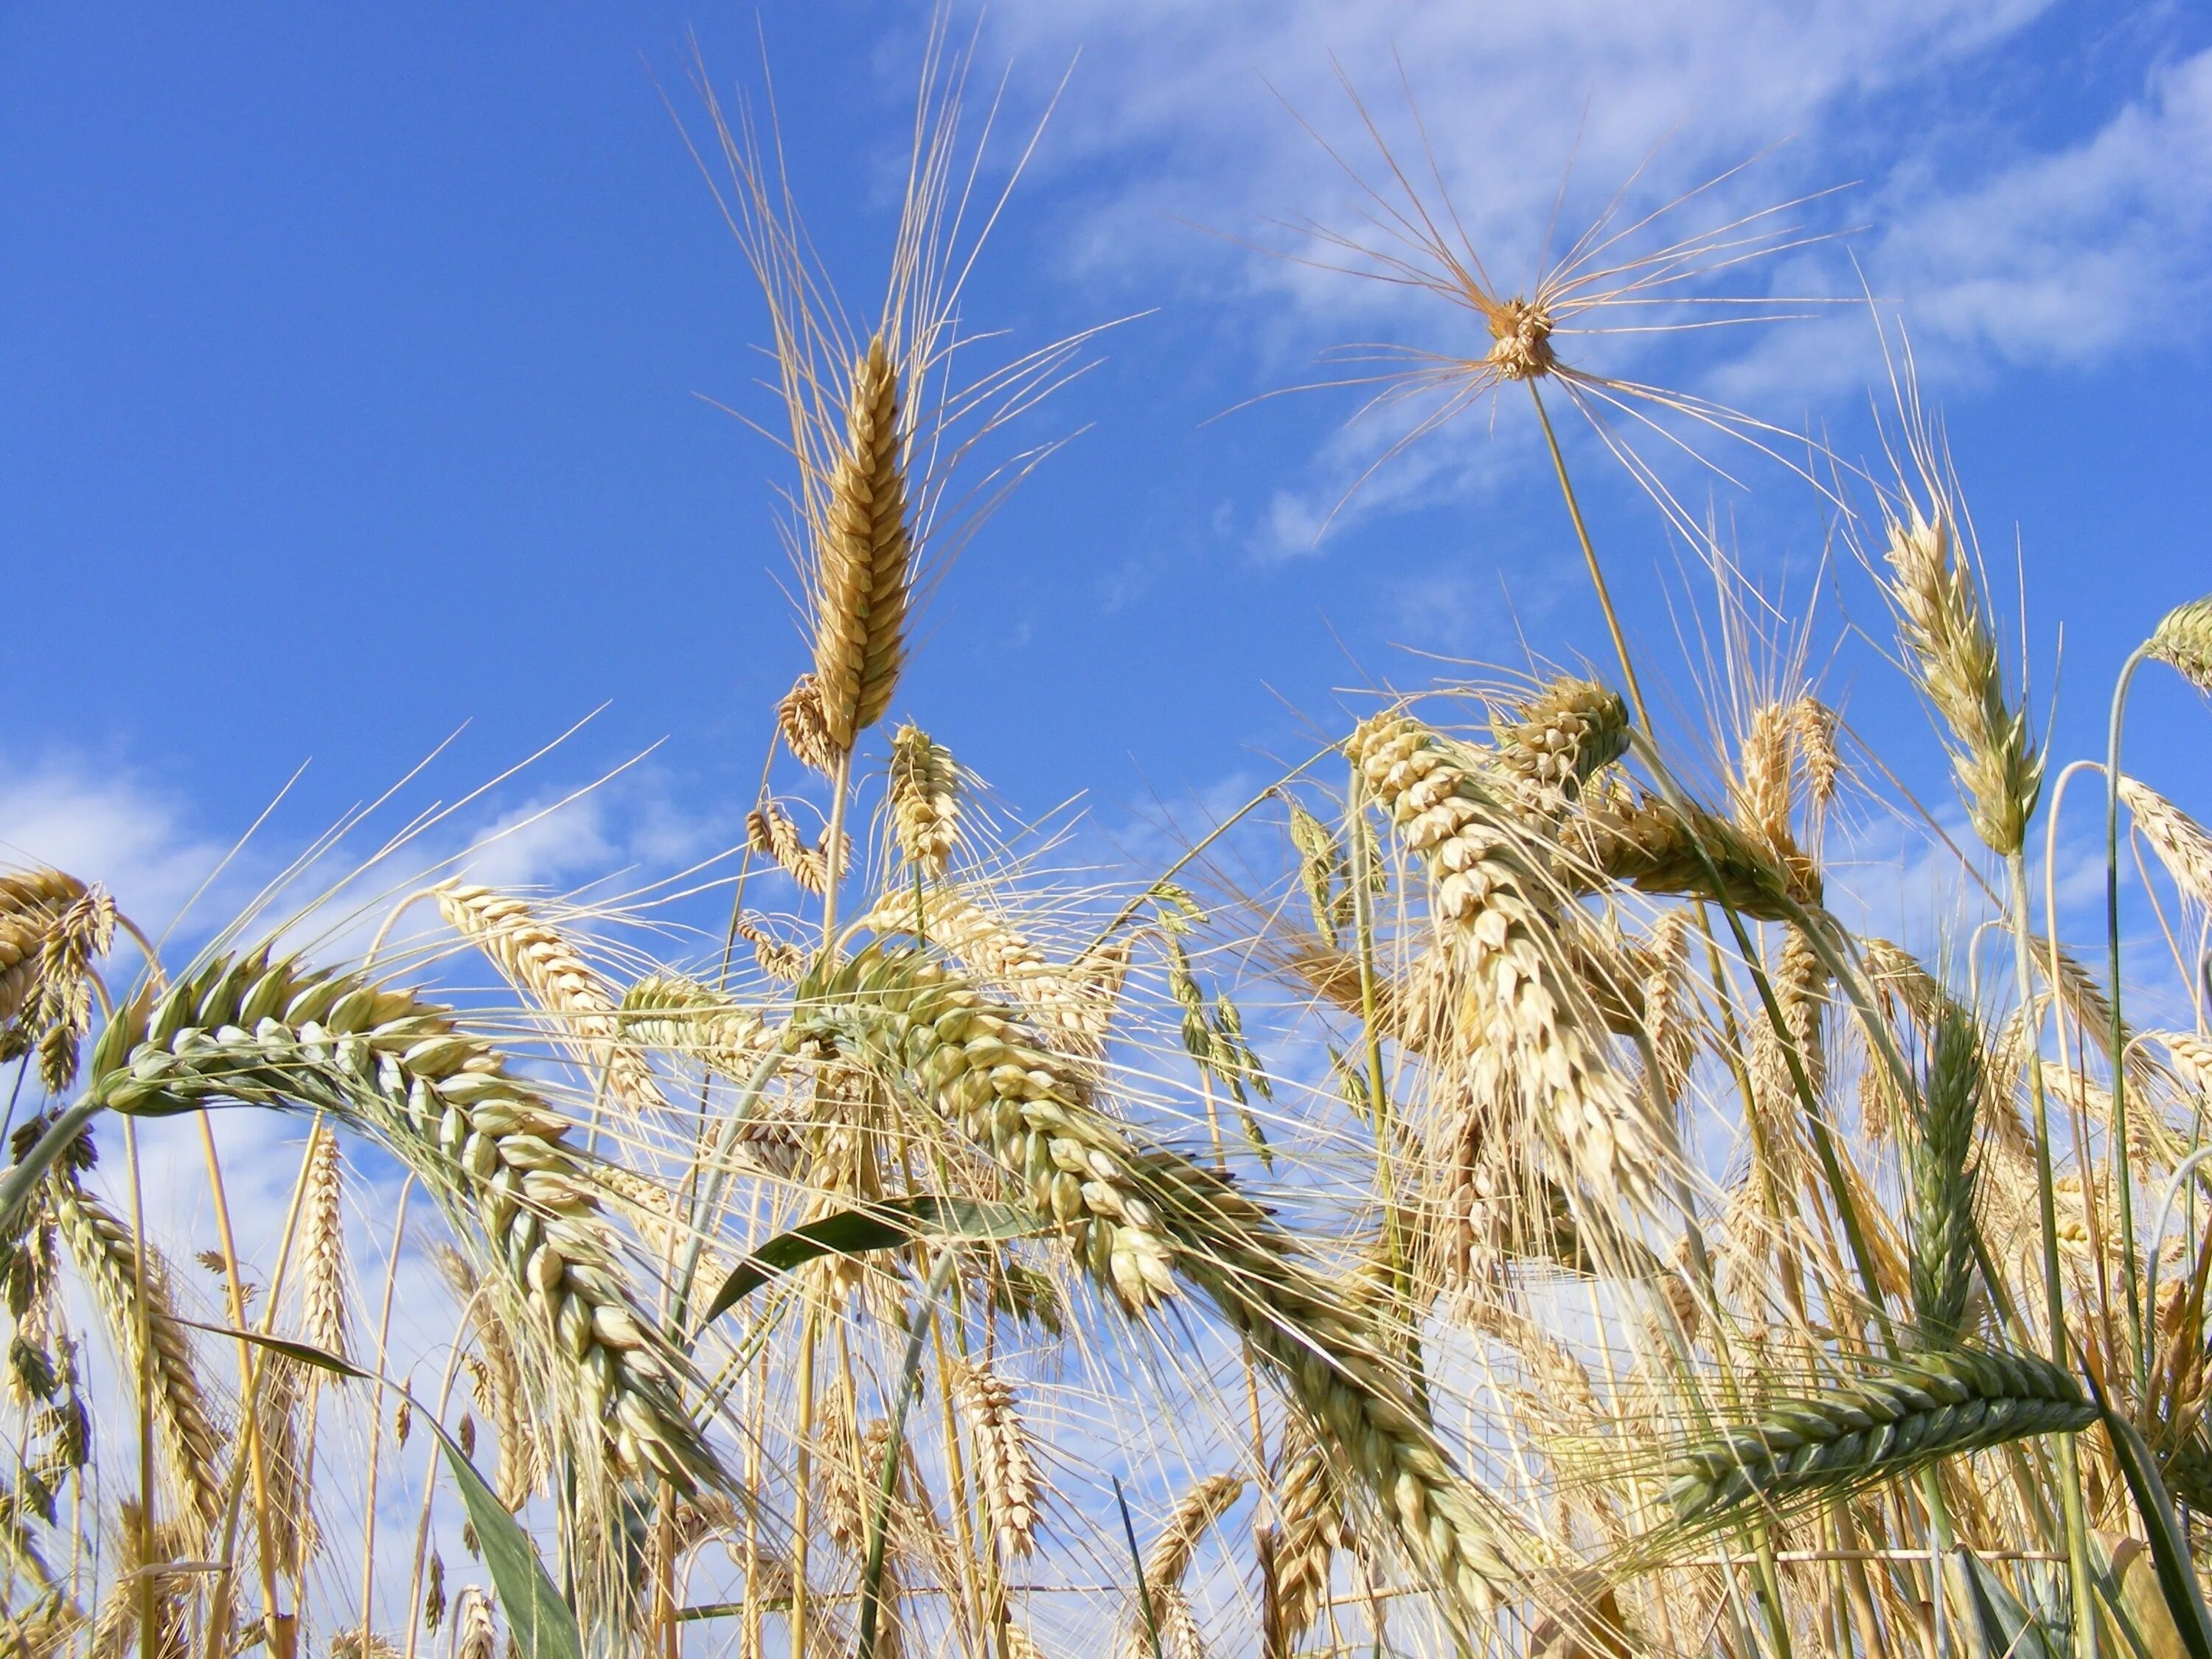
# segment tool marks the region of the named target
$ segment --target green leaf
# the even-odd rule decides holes
[[[449,1469],[474,1527],[517,1650],[527,1659],[582,1659],[582,1641],[574,1614],[549,1577],[533,1541],[432,1415],[425,1414],[445,1449]]]
[[[974,1241],[1001,1241],[1042,1231],[1046,1224],[1023,1209],[931,1194],[920,1194],[834,1213],[775,1237],[737,1265],[725,1279],[699,1322],[700,1329],[773,1278],[824,1255],[857,1256],[908,1244],[931,1235]]]
[[[2212,1613],[2208,1613],[2192,1565],[2191,1554],[2151,1452],[2136,1429],[2109,1405],[2092,1373],[2087,1384],[2102,1413],[2108,1436],[2144,1525],[2159,1584],[2177,1632],[2193,1659],[2212,1659]]]
[[[419,1409],[422,1419],[441,1442],[453,1478],[478,1538],[517,1651],[529,1659],[583,1659],[582,1641],[574,1614],[551,1580],[528,1533],[500,1501],[433,1412]],[[373,1374],[320,1348],[285,1338],[180,1319],[191,1328],[268,1348],[307,1365],[354,1378],[379,1381]],[[412,1401],[412,1395],[395,1383],[386,1383]]]
[[[337,1356],[308,1344],[282,1337],[176,1317],[174,1322],[214,1334],[265,1347],[307,1365],[354,1379],[376,1381],[373,1374]]]

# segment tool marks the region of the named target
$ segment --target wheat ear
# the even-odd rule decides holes
[[[1112,992],[1102,993],[1086,976],[1049,963],[1032,941],[957,890],[940,887],[925,891],[918,899],[913,892],[887,891],[862,921],[872,932],[886,935],[919,935],[1021,1005],[1030,1019],[1062,1048],[1091,1053],[1105,1035],[1115,1006]]]
[[[2134,779],[2123,777],[2118,783],[2119,796],[2130,810],[2137,830],[2144,836],[2182,891],[2198,903],[2212,908],[2212,836],[2172,802]]]
[[[1043,1490],[1028,1429],[1019,1413],[1013,1388],[985,1358],[961,1363],[955,1373],[957,1397],[975,1442],[977,1482],[1003,1555],[1008,1559],[1027,1555],[1032,1551]]]
[[[747,815],[747,839],[749,847],[772,858],[804,890],[819,896],[825,891],[829,879],[828,830],[817,843],[807,843],[787,808],[779,801],[769,799]],[[849,837],[843,839],[837,868],[848,871],[852,864]]]
[[[613,996],[567,939],[521,901],[480,886],[449,882],[434,890],[441,912],[450,926],[483,951],[511,983],[559,1022],[588,1066],[605,1066],[609,1085],[626,1104],[641,1112],[661,1109],[665,1104],[648,1064],[636,1048],[623,1038]]]
[[[2200,690],[2212,695],[2212,595],[2183,605],[2166,615],[2147,644],[2145,655],[2174,667]]]
[[[1715,1520],[1749,1499],[1780,1502],[1800,1497],[1837,1497],[1954,1456],[2035,1436],[2075,1432],[2094,1425],[2100,1414],[2071,1374],[2038,1357],[1960,1348],[1899,1364],[1869,1379],[1833,1389],[1819,1399],[1783,1403],[1769,1408],[1754,1425],[1732,1430],[1681,1457],[1666,1492],[1678,1519],[1687,1522]]]
[[[0,874],[0,1025],[15,1019],[38,981],[45,944],[58,915],[88,893],[86,884],[58,870],[48,868]]]
[[[456,1221],[481,1229],[514,1304],[571,1364],[584,1405],[622,1468],[653,1471],[680,1487],[722,1479],[717,1462],[680,1402],[676,1376],[651,1320],[633,1301],[600,1233],[604,1224],[592,1163],[564,1143],[571,1125],[489,1044],[459,1030],[445,1010],[356,976],[249,954],[215,959],[147,1008],[129,1010],[106,1027],[95,1051],[88,1103],[125,1112],[195,1110],[225,1097],[248,1104],[326,1110],[370,1132],[419,1174]]]
[[[849,753],[859,734],[878,720],[889,704],[902,664],[907,606],[911,580],[896,370],[880,334],[854,366],[844,445],[830,477],[826,509],[816,538],[816,629],[813,670],[828,738],[836,752]]]
[[[1149,1604],[1149,1622],[1141,1612],[1133,1621],[1131,1651],[1142,1651],[1141,1632],[1148,1627],[1158,1630],[1164,1647],[1177,1659],[1202,1659],[1204,1645],[1182,1584],[1203,1537],[1242,1497],[1246,1483],[1241,1477],[1219,1474],[1202,1480],[1185,1493],[1145,1559],[1142,1592]]]
[[[789,751],[805,764],[828,777],[835,775],[838,756],[829,732],[818,684],[811,672],[801,674],[775,708],[779,733]]]
[[[1954,555],[1952,514],[1940,502],[1931,520],[1915,504],[1905,517],[1887,520],[1889,590],[1917,681],[1947,726],[1954,768],[1978,834],[1992,850],[2007,856],[2021,851],[2041,791],[2042,767],[2024,708],[2009,706],[1998,649],[1972,572]]]
[[[1272,1547],[1272,1569],[1268,1582],[1273,1652],[1289,1655],[1316,1621],[1329,1590],[1333,1554],[1347,1542],[1342,1504],[1328,1452],[1308,1426],[1293,1419],[1285,1427],[1273,1483],[1273,1500],[1281,1520]]]
[[[1595,681],[1563,677],[1495,726],[1496,758],[1505,772],[1517,782],[1528,803],[1550,816],[1580,793],[1583,782],[1626,752],[1630,726],[1627,705],[1617,693]]]
[[[347,1352],[347,1304],[340,1151],[336,1135],[328,1125],[317,1125],[307,1158],[307,1182],[301,1215],[303,1227],[301,1293],[304,1333],[308,1342],[326,1352],[343,1357]]]
[[[490,1597],[484,1589],[471,1584],[459,1591],[454,1611],[455,1633],[453,1659],[496,1659],[497,1644]]]
[[[1127,1305],[1139,1310],[1171,1294],[1178,1272],[1210,1300],[1379,1495],[1410,1547],[1462,1605],[1482,1608],[1522,1588],[1522,1575],[1504,1551],[1520,1529],[1453,1468],[1369,1320],[1334,1282],[1301,1261],[1296,1241],[1221,1176],[1175,1152],[1139,1150],[1094,1104],[1079,1068],[1054,1054],[1011,1013],[933,963],[871,945],[811,985],[785,1040],[795,1045],[823,1036],[913,1087],[990,1150],[1038,1216],[1060,1224],[1080,1263]]]
[[[1936,1031],[1917,1130],[1910,1145],[1914,1222],[1910,1278],[1918,1324],[1929,1342],[1946,1346],[1960,1340],[1976,1263],[1975,1173],[1969,1166],[1984,1075],[1980,1034],[1963,1011],[1954,1008],[1945,1012]]]
[[[1454,762],[1429,728],[1407,716],[1386,714],[1362,724],[1347,744],[1351,758],[1407,845],[1430,868],[1436,921],[1464,958],[1473,1017],[1474,1062],[1486,1090],[1517,1091],[1527,1126],[1563,1144],[1576,1175],[1601,1205],[1619,1198],[1648,1208],[1656,1181],[1671,1158],[1670,1131],[1613,1072],[1564,980],[1542,878],[1517,835],[1498,821],[1494,803],[1474,775]]]
[[[47,1190],[58,1231],[135,1372],[149,1379],[147,1395],[168,1468],[190,1513],[203,1529],[213,1524],[221,1505],[223,1440],[212,1426],[187,1329],[178,1321],[167,1267],[150,1243],[144,1246],[145,1279],[142,1286],[137,1272],[140,1248],[128,1224],[70,1176],[60,1175],[48,1181]],[[146,1342],[140,1346],[142,1317]]]
[[[892,740],[888,782],[888,803],[899,848],[908,862],[933,875],[941,875],[953,847],[958,826],[959,773],[949,750],[932,740],[919,726],[909,721],[898,729]]]

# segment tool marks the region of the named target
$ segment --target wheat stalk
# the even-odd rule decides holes
[[[813,668],[828,738],[836,752],[849,753],[859,734],[875,723],[889,705],[903,659],[906,613],[911,580],[897,369],[880,333],[852,367],[844,446],[829,477],[827,508],[815,539],[817,606]]]
[[[2168,799],[2132,778],[2122,777],[2118,785],[2120,799],[2128,806],[2138,831],[2143,835],[2182,891],[2197,902],[2212,908],[2212,836]]]
[[[512,984],[557,1020],[588,1066],[605,1066],[610,1087],[632,1109],[648,1113],[665,1106],[647,1062],[623,1036],[615,998],[565,938],[520,900],[454,880],[434,890],[442,915],[450,926],[483,951]]]
[[[371,1132],[420,1175],[457,1221],[481,1228],[515,1308],[567,1361],[586,1416],[599,1426],[619,1468],[652,1471],[680,1487],[722,1479],[716,1462],[679,1401],[672,1361],[623,1282],[604,1242],[592,1164],[564,1143],[570,1124],[531,1085],[509,1073],[497,1050],[458,1029],[444,1010],[359,977],[248,954],[214,959],[149,1007],[131,1010],[108,1025],[95,1052],[89,1102],[123,1112],[195,1110],[217,1099],[327,1110]]]

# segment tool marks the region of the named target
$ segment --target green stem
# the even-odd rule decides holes
[[[2069,1363],[2062,1271],[2058,1250],[2048,1104],[2040,1054],[2040,1021],[2033,1018],[2035,994],[2027,911],[2028,890],[2024,853],[2016,848],[2006,855],[2010,891],[2017,989],[2028,1030],[2027,1056],[2037,1170],[2050,1356],[2060,1366]],[[2095,1606],[2084,1501],[2075,1441],[2068,1436],[2060,1437],[2057,1449],[2069,1573],[2077,1611]],[[2098,1640],[2094,1618],[2076,1615],[2074,1635],[2077,1659],[2098,1659]]]
[[[905,1443],[907,1421],[918,1386],[921,1360],[937,1305],[957,1262],[957,1251],[949,1246],[942,1249],[910,1322],[911,1330],[902,1370],[900,1391],[892,1415],[885,1454],[869,1526],[860,1604],[858,1659],[873,1659],[879,1613],[888,1520]]]
[[[1562,451],[1534,379],[1526,381],[1534,401],[1565,502],[1618,656],[1628,696],[1640,723],[1649,731],[1651,722],[1630,657],[1626,639],[1565,465]]]
[[[2148,641],[2129,656],[2117,680],[2110,716],[2106,765],[2106,915],[2111,1019],[2112,1132],[2118,1141],[2117,1186],[2123,1237],[2130,1334],[2139,1382],[2148,1377],[2153,1363],[2138,1282],[2137,1243],[2132,1206],[2131,1172],[2127,1145],[2127,1088],[2122,990],[2121,937],[2119,928],[2118,866],[2120,753],[2125,702],[2132,677],[2148,654]]]

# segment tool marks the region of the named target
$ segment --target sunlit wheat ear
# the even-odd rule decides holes
[[[899,728],[892,740],[888,786],[888,802],[898,846],[908,862],[932,875],[941,875],[952,849],[958,828],[958,772],[949,750],[910,721]]]
[[[1384,1351],[1369,1317],[1304,1259],[1294,1239],[1218,1173],[1175,1152],[1140,1149],[1096,1106],[1078,1063],[1054,1055],[1013,1014],[937,965],[871,946],[809,987],[786,1041],[829,1040],[920,1093],[992,1152],[1035,1214],[1056,1224],[1089,1274],[1134,1311],[1173,1295],[1178,1274],[1205,1296],[1343,1452],[1446,1595],[1469,1610],[1519,1593],[1525,1581],[1512,1556],[1529,1541],[1521,1526],[1458,1474],[1411,1398],[1400,1367]]]
[[[962,1362],[956,1372],[957,1398],[975,1444],[977,1482],[1002,1554],[1008,1559],[1028,1555],[1032,1549],[1044,1492],[1027,1427],[1021,1416],[1013,1388],[986,1358]]]
[[[121,1112],[199,1110],[222,1101],[330,1112],[372,1134],[418,1176],[456,1224],[478,1231],[501,1271],[501,1289],[515,1317],[529,1320],[549,1350],[566,1356],[565,1400],[534,1402],[550,1418],[576,1406],[596,1426],[618,1468],[656,1474],[680,1487],[722,1480],[720,1467],[680,1402],[675,1371],[653,1334],[654,1322],[634,1303],[608,1248],[591,1164],[564,1143],[570,1124],[535,1088],[509,1073],[495,1048],[459,1029],[443,1009],[357,977],[250,954],[215,959],[149,1005],[128,1010],[105,1030],[94,1054],[89,1100]]]
[[[2128,806],[2136,824],[2184,893],[2201,904],[2212,907],[2212,836],[2171,801],[2135,780],[2123,777],[2118,784],[2121,799]]]
[[[1565,876],[1595,890],[1616,883],[1656,896],[1696,897],[1723,903],[1753,919],[1786,922],[1820,902],[1820,893],[1805,886],[1806,865],[1784,863],[1726,820],[1694,805],[1681,809],[1655,795],[1632,803],[1615,799],[1583,805],[1563,827],[1560,840],[1568,861]]]
[[[622,1036],[614,996],[560,932],[535,915],[526,902],[482,886],[453,882],[434,889],[441,912],[449,925],[483,951],[515,988],[550,1016],[589,1068],[605,1067],[611,1087],[634,1111],[653,1111],[665,1105],[647,1060]]]
[[[776,719],[780,735],[787,749],[803,763],[826,776],[834,775],[838,755],[830,737],[820,690],[813,672],[801,674],[776,707]]]
[[[626,991],[617,1011],[625,1029],[639,1044],[678,1054],[721,1077],[742,1083],[749,1080],[775,1040],[761,1014],[725,994],[675,974],[661,973],[639,979]]]
[[[458,1596],[454,1611],[455,1631],[453,1659],[496,1659],[497,1642],[490,1596],[483,1589],[472,1585],[463,1587]]]
[[[1530,805],[1548,817],[1578,795],[1583,783],[1626,752],[1630,722],[1627,705],[1619,694],[1595,681],[1563,677],[1496,724],[1496,758],[1508,775],[1518,781]]]
[[[2024,708],[2009,702],[2003,669],[1979,581],[1954,547],[1958,515],[1951,501],[1939,495],[1929,514],[1915,501],[1886,517],[1889,596],[1899,617],[1900,639],[1914,676],[1946,726],[1953,766],[1977,833],[1992,850],[2007,856],[2021,850],[2042,787],[2042,765]]]
[[[119,1505],[118,1571],[94,1620],[92,1653],[102,1659],[149,1651],[166,1659],[182,1659],[188,1652],[189,1609],[184,1592],[191,1575],[164,1569],[195,1559],[198,1551],[189,1524],[174,1519],[150,1526],[137,1502],[125,1498]],[[150,1607],[152,1633],[141,1631],[142,1613]],[[141,1592],[149,1579],[155,1591],[149,1598]]]
[[[475,1268],[459,1251],[443,1247],[434,1254],[440,1272],[463,1305],[470,1309],[469,1322],[478,1351],[469,1361],[470,1391],[478,1410],[493,1426],[499,1453],[494,1487],[501,1504],[516,1510],[543,1486],[550,1472],[550,1449],[528,1405],[522,1367],[506,1326],[477,1295],[481,1285]]]
[[[38,979],[45,942],[62,914],[88,894],[87,884],[57,869],[0,873],[0,1025],[15,1019]]]
[[[1267,1585],[1274,1652],[1291,1653],[1316,1624],[1329,1592],[1334,1554],[1348,1541],[1341,1501],[1328,1452],[1304,1422],[1293,1418],[1285,1423],[1273,1481],[1273,1497],[1279,1520],[1272,1547],[1271,1569]]]
[[[1840,720],[1836,711],[1817,698],[1808,694],[1790,705],[1790,715],[1806,773],[1808,794],[1815,807],[1825,811],[1834,805],[1841,777],[1842,763],[1838,744]]]
[[[1012,926],[956,889],[935,888],[919,895],[894,889],[884,894],[863,922],[878,934],[918,936],[1019,1003],[1053,1044],[1065,1051],[1092,1053],[1105,1035],[1113,1011],[1113,993],[1092,976],[1048,963],[1041,951]]]
[[[95,884],[51,914],[38,946],[34,975],[28,995],[9,1029],[0,1034],[0,1060],[21,1052],[35,1051],[40,1080],[50,1093],[63,1093],[76,1077],[80,1042],[91,1027],[96,965],[112,948],[118,917],[114,900]],[[16,925],[27,925],[31,918],[19,915]],[[0,959],[6,955],[6,945],[0,943]]]
[[[781,936],[751,916],[741,916],[735,925],[734,933],[751,947],[757,966],[772,979],[787,985],[803,977],[811,959],[811,951],[805,944]]]
[[[48,1199],[62,1243],[87,1284],[133,1375],[146,1378],[148,1401],[162,1455],[187,1513],[199,1528],[213,1525],[220,1509],[226,1446],[212,1425],[188,1329],[179,1321],[167,1265],[149,1242],[143,1247],[146,1273],[143,1287],[137,1273],[140,1245],[127,1224],[67,1174],[49,1180]],[[146,1342],[139,1342],[143,1319]]]
[[[2212,595],[2179,606],[2164,617],[2148,643],[2145,654],[2175,668],[2200,690],[2212,695]]]
[[[828,738],[835,750],[849,753],[859,734],[878,720],[890,703],[903,660],[908,591],[913,579],[900,423],[898,370],[880,332],[851,367],[844,444],[828,479],[826,511],[815,532],[814,673]]]
[[[1182,1498],[1163,1531],[1146,1555],[1142,1589],[1149,1607],[1151,1629],[1157,1629],[1162,1647],[1171,1659],[1203,1659],[1204,1644],[1182,1583],[1203,1538],[1241,1498],[1246,1483],[1239,1477],[1222,1474],[1202,1480]],[[1123,1652],[1149,1659],[1150,1638],[1144,1612],[1133,1615]]]
[[[1561,979],[1560,956],[1547,902],[1547,884],[1512,831],[1499,821],[1498,803],[1476,779],[1450,759],[1433,733],[1411,717],[1387,714],[1362,724],[1347,744],[1349,755],[1407,847],[1427,866],[1432,882],[1431,911],[1449,942],[1465,955],[1475,1042],[1470,1061],[1498,1088],[1518,1091],[1527,1127],[1564,1146],[1575,1174],[1601,1206],[1652,1204],[1656,1178],[1674,1158],[1671,1132],[1617,1076]]]
[[[307,1158],[307,1183],[301,1210],[301,1293],[304,1334],[311,1345],[342,1358],[347,1355],[347,1315],[346,1262],[340,1153],[336,1134],[326,1124],[316,1127]]]
[[[807,843],[787,808],[779,801],[770,799],[751,811],[747,818],[747,842],[752,850],[768,854],[805,891],[818,896],[824,891],[828,883],[827,830],[821,842]],[[848,835],[842,846],[838,868],[850,871],[852,850]]]
[[[1686,912],[1677,908],[1663,913],[1655,924],[1645,945],[1651,969],[1643,986],[1644,1025],[1658,1065],[1661,1089],[1666,1099],[1678,1103],[1686,1085],[1698,1044],[1694,1007],[1687,981],[1690,918]]]

